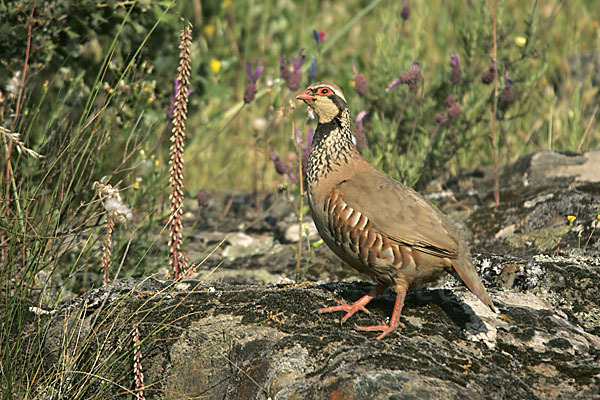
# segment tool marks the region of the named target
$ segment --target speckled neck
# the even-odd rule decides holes
[[[307,174],[307,179],[308,183],[315,183],[334,169],[334,166],[338,166],[349,161],[357,152],[352,136],[350,115],[347,108],[343,108],[337,116],[331,121],[324,123],[319,123],[314,134],[308,161]]]

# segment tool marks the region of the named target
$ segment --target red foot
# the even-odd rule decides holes
[[[317,311],[320,313],[325,313],[330,312],[343,311],[347,312],[341,320],[342,323],[348,319],[356,312],[360,310],[366,312],[364,313],[371,314],[362,304],[358,304],[360,300],[350,305],[338,300],[334,300],[341,305],[322,308]]]
[[[369,293],[350,305],[338,300],[335,301],[341,305],[323,308],[318,310],[319,313],[323,313],[339,311],[344,311],[346,312],[345,316],[341,319],[341,323],[343,323],[349,319],[353,314],[360,310],[365,312],[369,315],[369,311],[365,307],[370,301],[386,289],[386,285],[379,284],[369,292]]]
[[[397,286],[396,290],[397,294],[393,311],[390,321],[389,325],[384,322],[380,325],[370,326],[356,326],[355,324],[355,329],[363,331],[382,331],[382,333],[375,339],[380,340],[393,331],[399,326],[405,328],[404,323],[400,322],[400,317],[402,309],[404,304],[404,300],[406,295],[406,288],[403,286]]]
[[[405,323],[399,322],[395,325],[389,325],[383,322],[379,325],[369,326],[362,326],[354,325],[355,329],[362,331],[382,331],[382,333],[375,339],[380,340],[388,334],[393,331],[399,326],[405,329]]]

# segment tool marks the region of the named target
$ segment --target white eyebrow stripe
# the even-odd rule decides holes
[[[332,87],[329,88],[336,94],[336,95],[344,100],[345,103],[346,101],[346,100],[342,92],[341,91],[336,89]]]

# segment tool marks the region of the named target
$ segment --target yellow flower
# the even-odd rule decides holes
[[[600,220],[600,214],[598,214],[597,217],[598,220]]]
[[[206,36],[210,37],[210,36],[214,35],[214,34],[216,30],[215,26],[213,24],[209,24],[204,27],[203,31],[205,35]]]
[[[570,215],[568,215],[567,218],[568,221],[570,226],[571,226],[576,219],[576,216]]]
[[[108,91],[109,95],[110,94],[114,93],[114,89],[112,88],[111,87]]]
[[[526,45],[527,41],[527,39],[526,38],[522,36],[519,36],[515,38],[515,44],[520,47],[524,47]]]
[[[212,58],[209,63],[209,66],[211,70],[215,73],[217,73],[220,71],[222,63],[219,60]]]
[[[48,87],[49,82],[47,79],[43,84],[44,89],[45,88]]]
[[[148,103],[153,103],[155,100],[155,98],[153,97],[149,97],[148,99]]]
[[[356,84],[354,80],[350,80],[349,82],[349,86],[352,88],[355,88]]]

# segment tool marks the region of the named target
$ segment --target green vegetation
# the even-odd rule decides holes
[[[316,124],[306,119],[303,104],[292,110],[288,100],[312,81],[327,80],[337,83],[344,91],[354,116],[366,110],[363,126],[369,143],[362,153],[381,169],[411,185],[422,183],[443,169],[452,173],[492,163],[491,124],[495,101],[498,109],[493,117],[499,165],[526,153],[546,149],[580,152],[599,147],[598,89],[600,84],[600,12],[595,1],[501,1],[496,5],[497,85],[482,83],[482,75],[492,66],[493,36],[489,1],[408,0],[410,15],[403,14],[402,2],[386,0],[332,2],[277,0],[239,2],[163,1],[124,1],[0,0],[0,194],[0,392],[4,398],[33,398],[42,391],[69,399],[84,395],[60,384],[67,370],[50,377],[40,372],[43,359],[38,343],[43,331],[22,333],[26,323],[34,318],[29,307],[49,308],[102,284],[102,244],[106,231],[107,197],[98,194],[94,182],[118,188],[123,207],[132,211],[126,222],[117,220],[112,236],[112,263],[119,276],[146,277],[167,264],[167,236],[158,232],[168,222],[168,164],[174,85],[178,62],[179,31],[188,22],[192,23],[191,84],[184,172],[186,195],[194,198],[199,190],[233,188],[270,192],[289,179],[278,174],[269,156],[276,151],[283,156],[295,152],[293,128],[299,128],[305,145],[308,129]],[[279,57],[284,57],[288,67],[302,48],[306,57],[298,90],[281,78]],[[244,100],[247,62],[265,69],[256,80],[256,97]],[[414,60],[421,65],[414,89],[403,83],[386,92],[390,83],[412,69]],[[461,80],[451,81],[451,53],[460,56]],[[356,75],[359,71],[367,81],[369,91],[359,95]],[[507,73],[512,82],[513,98],[502,97]],[[323,41],[313,38],[313,31],[325,31]],[[308,77],[314,56],[315,77]]]

